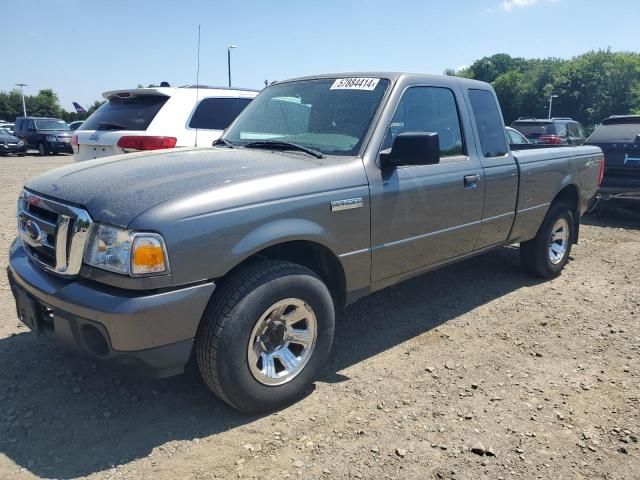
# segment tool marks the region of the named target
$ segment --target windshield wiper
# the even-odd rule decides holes
[[[127,127],[119,124],[107,122],[102,122],[98,123],[98,130],[123,130],[127,129]]]
[[[235,148],[235,146],[230,142],[224,138],[222,137],[220,137],[212,143],[212,146],[221,145],[221,144],[231,149]]]
[[[264,140],[262,141],[257,141],[248,143],[244,145],[247,148],[269,148],[287,150],[294,150],[301,151],[320,159],[324,158],[324,155],[320,152],[316,150],[293,143],[284,141],[268,140]]]

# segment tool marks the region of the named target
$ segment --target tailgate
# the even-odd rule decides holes
[[[603,143],[596,145],[602,148],[605,158],[605,174],[602,186],[628,187],[634,189],[640,189],[640,144],[621,144]]]
[[[75,153],[75,159],[80,161],[93,159],[126,153],[117,146],[118,140],[124,135],[133,135],[140,134],[140,132],[130,131],[104,131],[82,130],[76,132],[78,145],[74,147]]]

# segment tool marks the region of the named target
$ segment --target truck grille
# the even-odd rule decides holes
[[[64,204],[42,197],[24,189],[19,198],[17,216],[19,234],[26,251],[35,262],[45,269],[61,275],[76,275],[79,271],[82,264],[82,258],[92,220],[85,210]]]

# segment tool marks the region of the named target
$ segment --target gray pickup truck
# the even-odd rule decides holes
[[[414,276],[505,245],[519,243],[523,266],[532,274],[549,279],[560,274],[578,237],[580,219],[597,190],[603,157],[598,147],[565,147],[510,151],[497,99],[490,85],[460,78],[396,73],[369,73],[309,77],[279,82],[264,89],[211,148],[139,153],[68,165],[28,181],[18,201],[18,237],[10,249],[9,277],[20,319],[33,330],[99,359],[110,360],[160,377],[181,373],[189,363],[196,365],[210,389],[238,410],[253,412],[276,409],[297,399],[320,370],[330,352],[334,331],[334,310],[361,297]]]

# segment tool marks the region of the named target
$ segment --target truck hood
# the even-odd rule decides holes
[[[116,156],[102,159],[77,163],[52,170],[30,180],[25,186],[29,190],[62,202],[72,204],[86,209],[95,221],[126,227],[137,216],[148,209],[166,201],[204,189],[257,177],[314,167],[313,159],[297,154],[240,149],[211,148],[207,149],[180,149],[163,152],[149,152]]]

